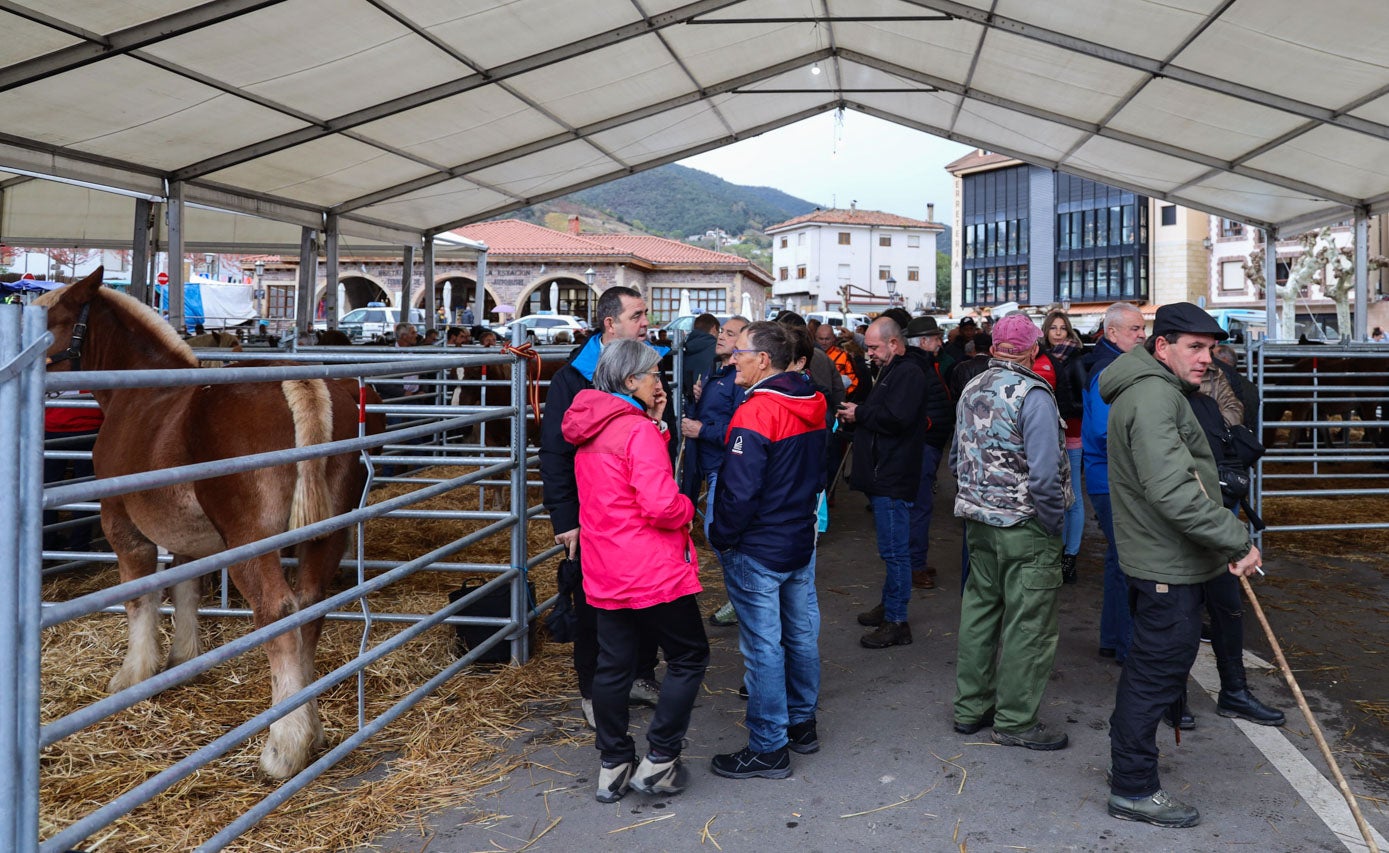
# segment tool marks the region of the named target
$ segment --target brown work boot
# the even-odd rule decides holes
[[[936,573],[935,568],[928,568],[920,570],[914,570],[912,573],[912,587],[916,589],[930,590],[936,588]]]

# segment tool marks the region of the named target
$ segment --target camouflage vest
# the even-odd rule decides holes
[[[1028,464],[1024,454],[1023,435],[1018,423],[1025,396],[1034,388],[1044,389],[1051,396],[1051,387],[1034,372],[1013,363],[994,359],[987,370],[969,384],[962,394],[957,411],[957,493],[954,515],[999,527],[1011,527],[1037,515],[1028,491]],[[1052,410],[1060,426],[1058,433],[1061,467],[1060,474],[1067,507],[1073,499],[1068,457],[1065,451],[1065,427],[1053,399]]]

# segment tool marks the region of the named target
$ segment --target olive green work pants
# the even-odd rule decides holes
[[[954,703],[955,721],[974,724],[994,708],[996,731],[1018,734],[1037,724],[1037,711],[1052,671],[1058,640],[1057,592],[1061,584],[1062,536],[1049,534],[1035,518],[1011,527],[998,527],[966,519],[970,574],[962,596],[957,658],[957,691]]]

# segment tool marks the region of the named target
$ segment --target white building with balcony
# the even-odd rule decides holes
[[[854,204],[848,209],[817,210],[770,227],[766,232],[773,242],[773,302],[799,312],[843,310],[846,294],[849,312],[875,313],[892,305],[888,282],[893,282],[896,303],[911,311],[926,311],[935,307],[937,236],[945,231],[941,224],[931,221],[934,205],[927,205],[927,220],[918,220],[878,211],[860,210]]]

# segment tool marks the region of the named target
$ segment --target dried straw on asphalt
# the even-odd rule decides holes
[[[568,710],[576,694],[569,645],[544,644],[526,666],[477,667],[450,681],[233,843],[229,850],[332,851],[364,844],[392,829],[419,824],[431,812],[467,804],[482,790],[506,784],[508,775],[527,764],[512,742],[524,730],[533,745],[589,735],[575,713],[572,721],[547,719]],[[263,710],[269,703],[268,665],[258,649],[59,742],[41,754],[41,834],[49,836]],[[192,850],[276,788],[257,768],[263,733],[93,836],[84,849],[103,852]],[[49,722],[106,696],[105,684],[119,666],[127,642],[124,616],[99,615],[58,626],[43,633],[42,719]],[[370,667],[364,677],[368,719],[375,717],[454,659],[454,629],[445,625]],[[382,518],[368,523],[367,558],[405,560],[436,548],[485,522]],[[429,613],[448,603],[445,594],[463,581],[457,573],[423,572],[369,599],[374,612]],[[356,684],[352,679],[321,696],[320,707],[329,746],[356,731]],[[359,623],[327,622],[318,652],[318,672],[328,672],[356,656],[362,635]],[[114,583],[115,569],[60,577],[45,584],[45,600],[62,600]],[[509,565],[508,532],[446,559]],[[208,618],[201,624],[204,649],[247,631],[246,620]],[[467,487],[420,505],[439,509],[477,509],[477,489]],[[529,548],[532,555],[554,544],[547,522],[530,524]],[[554,594],[553,564],[531,573],[541,601]],[[369,639],[375,645],[405,627],[377,622]],[[373,502],[411,490],[409,484],[393,484],[374,491]],[[455,475],[453,467],[423,476]],[[706,551],[702,565],[716,565]]]

